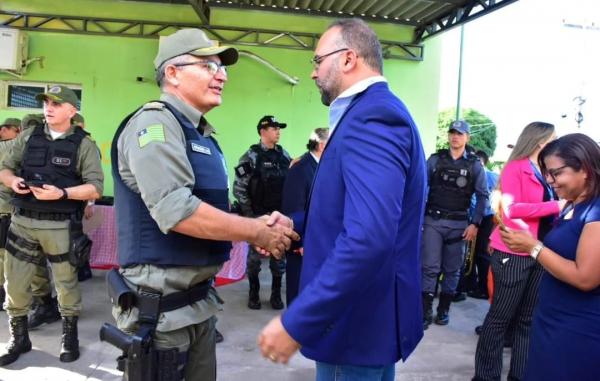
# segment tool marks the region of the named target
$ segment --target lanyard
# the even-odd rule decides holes
[[[532,168],[536,177],[540,183],[548,192],[551,201],[552,200],[557,200],[558,198],[555,193],[552,187],[547,183],[539,170],[533,163],[530,159],[529,161]]]

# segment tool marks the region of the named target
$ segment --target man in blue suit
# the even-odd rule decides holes
[[[312,77],[320,91],[323,103],[330,107],[331,136],[319,163],[306,215],[294,215],[296,229],[304,235],[304,254],[299,295],[283,315],[275,318],[263,329],[258,339],[262,354],[273,361],[285,363],[301,346],[303,355],[317,362],[317,380],[394,380],[394,364],[400,359],[406,360],[423,336],[422,324],[419,253],[426,181],[426,163],[418,130],[404,104],[391,93],[382,72],[382,54],[377,35],[360,19],[347,19],[334,22],[321,37],[317,46]]]
[[[329,137],[329,128],[317,128],[312,132],[307,145],[308,152],[292,163],[285,180],[282,195],[282,203],[281,212],[287,215],[298,212],[304,213],[305,211],[317,166],[328,139]],[[288,307],[298,293],[299,281],[302,262],[303,248],[301,242],[295,242],[290,250],[286,251],[286,302]]]

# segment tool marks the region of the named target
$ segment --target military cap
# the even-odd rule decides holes
[[[1,127],[15,127],[19,128],[19,127],[21,124],[21,120],[20,120],[16,118],[8,118],[4,120],[4,121],[0,126]]]
[[[201,57],[215,55],[219,56],[223,65],[231,65],[237,62],[238,58],[238,52],[235,48],[227,46],[219,46],[209,39],[203,31],[199,29],[181,29],[175,33],[166,37],[161,38],[157,55],[154,61],[154,65],[157,70],[165,61],[184,54],[188,54]]]
[[[36,100],[41,101],[48,99],[52,100],[59,103],[69,103],[75,107],[77,107],[78,98],[74,91],[65,86],[60,85],[56,85],[51,87],[47,92],[38,94],[35,96]]]

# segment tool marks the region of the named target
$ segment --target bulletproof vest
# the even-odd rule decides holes
[[[427,204],[427,208],[447,212],[466,212],[469,208],[472,195],[474,191],[474,186],[473,167],[478,157],[469,153],[466,159],[453,160],[448,149],[438,151],[438,160],[432,177],[430,181],[430,186]]]
[[[73,133],[63,139],[51,140],[47,138],[42,125],[38,125],[33,131],[26,145],[20,169],[18,175],[26,181],[42,181],[46,184],[52,185],[62,189],[83,184],[81,174],[77,172],[78,153],[81,142],[88,134],[81,129],[76,127]],[[22,195],[17,193],[10,202],[16,207],[26,210],[40,212],[73,213],[82,211],[86,202],[77,200],[37,200],[32,193]]]
[[[275,149],[264,150],[260,144],[254,144],[250,149],[256,153],[256,159],[255,168],[249,183],[249,195],[251,199],[252,208],[255,215],[260,215],[270,213],[281,208],[283,185],[289,168],[290,160],[284,155],[282,147],[277,145]]]
[[[197,238],[171,231],[166,234],[162,233],[143,201],[140,194],[132,191],[123,181],[118,170],[118,139],[128,122],[139,110],[139,108],[122,121],[113,139],[111,150],[112,170],[115,187],[114,202],[118,235],[118,258],[120,267],[128,267],[140,264],[151,264],[161,266],[208,266],[221,264],[228,260],[232,242]],[[204,137],[188,119],[171,105],[161,101],[164,106],[175,116],[185,136],[187,156],[194,173],[195,181],[192,193],[203,201],[223,211],[228,212],[228,178],[223,154],[215,139],[211,137]]]

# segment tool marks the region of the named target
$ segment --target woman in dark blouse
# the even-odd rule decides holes
[[[600,379],[600,147],[590,138],[582,134],[570,134],[548,144],[539,154],[539,165],[546,179],[560,197],[568,201],[555,224],[542,243],[526,232],[506,228],[501,234],[504,242],[511,250],[527,252],[543,266],[546,271],[541,281],[531,334],[528,361],[524,380],[565,381],[569,380],[588,381]]]

